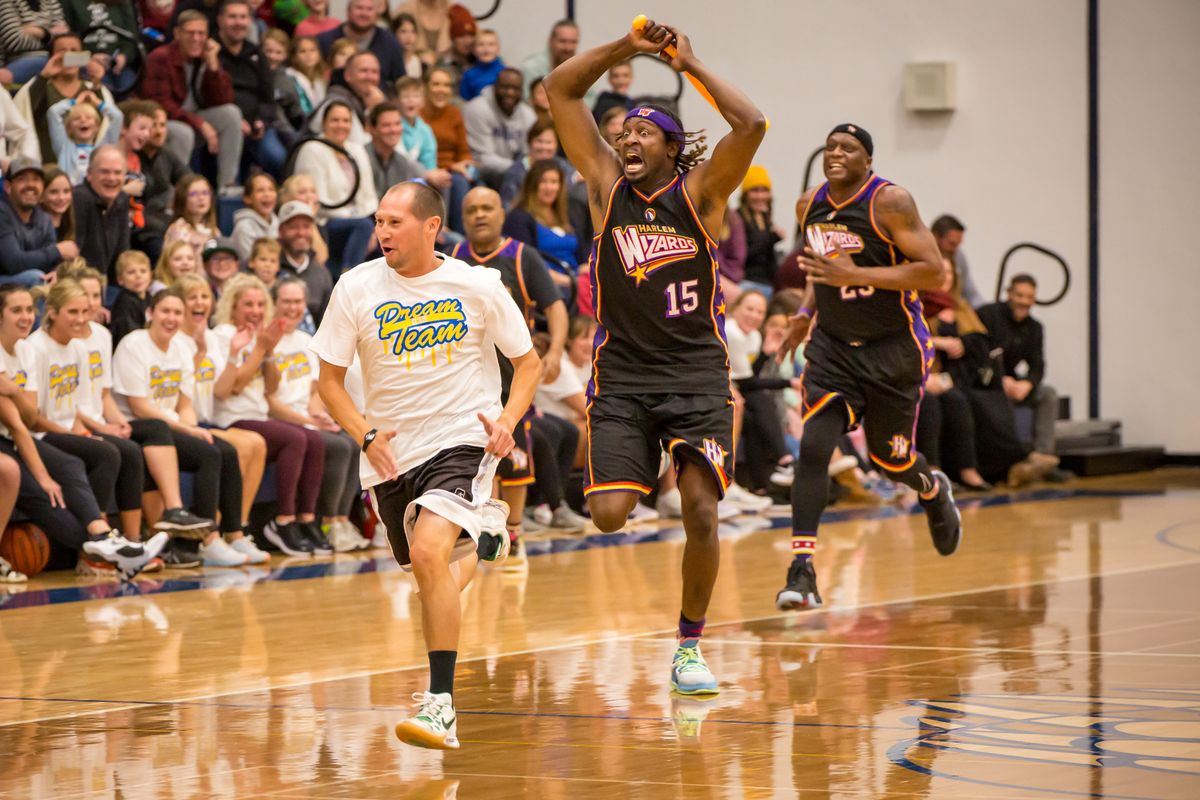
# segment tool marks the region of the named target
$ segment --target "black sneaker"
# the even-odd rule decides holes
[[[177,569],[189,569],[201,567],[202,562],[199,549],[200,542],[195,539],[176,537],[169,540],[161,555],[166,567]]]
[[[263,535],[271,544],[286,555],[295,556],[311,556],[313,551],[311,546],[302,535],[300,528],[295,522],[280,524],[273,519],[263,527]]]
[[[163,513],[162,517],[154,526],[155,531],[177,532],[182,531],[195,531],[211,529],[214,524],[212,520],[199,517],[193,514],[184,508],[178,508],[168,509]]]
[[[820,607],[822,602],[817,586],[815,572],[811,558],[803,561],[794,559],[789,568],[786,587],[777,593],[776,605],[779,610],[802,610]]]
[[[297,523],[303,541],[309,545],[312,553],[316,555],[333,555],[334,549],[320,528],[320,524],[314,521],[306,523]]]
[[[961,516],[954,501],[952,485],[948,477],[940,470],[933,470],[932,474],[941,486],[938,495],[929,501],[921,499],[920,504],[925,511],[929,524],[931,536],[936,549],[942,556],[949,556],[957,550],[961,539]]]

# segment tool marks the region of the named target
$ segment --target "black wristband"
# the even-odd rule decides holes
[[[365,452],[370,444],[374,441],[378,433],[377,429],[372,428],[364,436],[361,447],[362,451]]]

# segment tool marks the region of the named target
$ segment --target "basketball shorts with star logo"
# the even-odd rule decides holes
[[[844,342],[824,332],[818,324],[805,350],[806,365],[802,380],[802,416],[806,422],[832,403],[842,403],[847,411],[850,429],[863,425],[871,461],[888,472],[901,472],[911,467],[917,457],[914,442],[916,421],[932,351],[927,354],[921,333],[907,331],[868,342]]]
[[[733,402],[728,395],[620,395],[605,394],[592,397],[587,408],[589,442],[584,491],[585,496],[611,491],[632,491],[647,496],[657,484],[663,450],[669,454],[677,470],[687,461],[712,471],[722,498],[729,484],[733,468]]]

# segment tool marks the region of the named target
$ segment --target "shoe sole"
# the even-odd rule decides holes
[[[784,590],[777,595],[776,606],[779,611],[791,611],[806,610],[821,607],[823,602],[812,592],[804,594]]]
[[[459,742],[455,736],[449,735],[441,738],[419,725],[406,720],[397,724],[395,728],[395,734],[401,742],[412,746],[436,750],[459,750]]]
[[[202,522],[186,525],[178,524],[161,520],[152,527],[157,532],[181,532],[188,531],[207,530],[213,527],[212,523],[206,522]]]
[[[285,545],[282,539],[276,532],[269,529],[264,529],[263,534],[266,539],[283,553],[290,556],[312,556],[313,552],[306,550],[296,550]]]
[[[670,682],[672,691],[679,695],[688,697],[699,696],[714,696],[720,693],[719,685],[686,688],[681,686],[673,676]]]

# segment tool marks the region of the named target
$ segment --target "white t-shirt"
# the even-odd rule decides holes
[[[753,364],[760,354],[762,345],[762,337],[760,332],[756,330],[746,334],[733,318],[726,320],[725,330],[728,346],[731,376],[735,380],[745,379],[753,377]]]
[[[88,336],[79,340],[84,346],[88,354],[90,385],[89,391],[79,409],[87,416],[98,421],[103,421],[103,389],[113,389],[112,368],[113,349],[111,332],[105,327],[94,322],[89,322],[90,332]]]
[[[204,332],[206,345],[205,355],[198,366],[195,365],[196,343],[191,336],[180,333],[174,337],[173,342],[178,343],[188,359],[189,368],[194,367],[193,378],[184,388],[184,393],[189,395],[198,421],[212,423],[214,418],[214,389],[216,381],[223,372],[228,362],[227,355],[228,342],[222,345],[211,329]]]
[[[391,446],[401,473],[424,463],[442,450],[459,445],[485,446],[488,438],[476,415],[481,413],[493,419],[501,413],[499,368],[495,348],[509,358],[521,358],[533,348],[527,324],[495,269],[470,266],[459,260],[439,255],[444,263],[428,274],[414,278],[399,277],[382,258],[369,261],[340,276],[311,349],[324,361],[349,368],[356,354],[361,363],[365,390],[365,417],[370,425],[382,431],[397,431]],[[359,466],[364,488],[378,484],[380,479],[364,455]]]
[[[565,398],[584,393],[591,374],[591,363],[587,362],[586,366],[582,368],[576,367],[565,353],[561,357],[559,376],[552,382],[540,384],[535,394],[535,405],[541,411],[572,421],[578,417],[578,412],[565,402]]]
[[[37,360],[37,352],[32,350],[27,340],[18,340],[15,344],[14,350],[11,354],[0,345],[0,368],[18,387],[30,392],[37,392],[36,376]]]
[[[93,416],[84,408],[93,391],[89,368],[90,356],[83,339],[72,339],[65,345],[58,344],[43,330],[37,330],[27,340],[31,349],[37,352],[37,373],[29,379],[37,386],[39,412],[53,423],[69,430],[74,426],[77,414],[81,412],[88,416]]]
[[[137,417],[129,403],[129,397],[148,398],[170,420],[179,421],[177,409],[181,393],[191,395],[192,360],[180,342],[180,336],[173,336],[165,352],[153,341],[148,330],[142,329],[128,333],[119,343],[113,358],[113,390],[118,407],[129,418]]]
[[[282,336],[274,351],[273,359],[280,373],[280,381],[274,396],[280,402],[299,413],[307,415],[312,386],[318,375],[319,359],[310,349],[312,338],[309,334],[297,330]]]
[[[269,410],[265,395],[265,380],[261,363],[252,379],[239,394],[232,394],[222,400],[217,398],[214,402],[214,411],[213,424],[225,428],[240,420],[268,420]],[[213,328],[215,342],[221,353],[228,354],[231,341],[237,330],[234,325],[226,323]],[[252,338],[249,343],[228,359],[235,365],[245,364],[253,351],[256,341]],[[211,352],[215,349],[210,345],[207,349]]]

